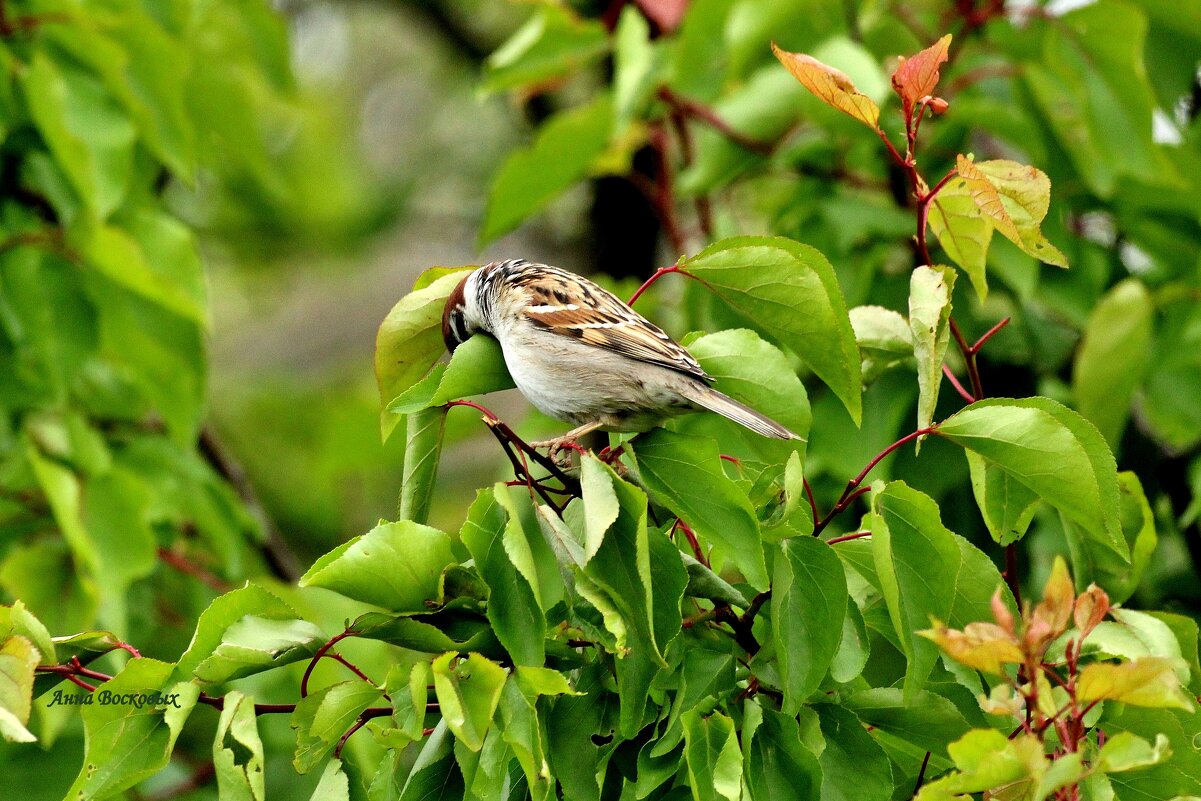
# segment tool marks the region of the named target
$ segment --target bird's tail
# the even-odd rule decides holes
[[[698,382],[688,382],[688,386],[683,392],[688,399],[698,406],[727,418],[763,436],[778,439],[803,439],[777,422],[712,388]]]

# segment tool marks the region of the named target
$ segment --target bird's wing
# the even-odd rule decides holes
[[[666,367],[708,382],[713,380],[701,367],[694,357],[660,328],[647,320],[610,292],[589,280],[554,268],[548,268],[554,272],[547,280],[526,284],[531,300],[524,310],[525,315],[536,325],[551,332],[575,338],[593,346],[617,352],[637,360]]]

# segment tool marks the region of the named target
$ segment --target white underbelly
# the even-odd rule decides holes
[[[504,333],[498,336],[509,371],[520,391],[534,406],[547,415],[575,425],[599,421],[609,430],[643,430],[656,424],[675,410],[691,406],[666,385],[687,378],[667,369],[643,363],[581,343],[569,337],[535,329],[523,337]]]

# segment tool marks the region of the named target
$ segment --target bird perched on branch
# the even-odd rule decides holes
[[[714,381],[682,346],[619,298],[587,278],[548,265],[513,259],[487,264],[468,274],[449,295],[442,317],[443,338],[450,352],[479,331],[499,341],[509,371],[520,392],[544,414],[577,426],[562,437],[542,445],[560,446],[596,429],[621,432],[645,431],[683,412],[710,410],[768,438],[801,439],[785,427],[709,386]]]

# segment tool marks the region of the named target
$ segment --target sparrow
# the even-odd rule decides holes
[[[442,315],[443,340],[450,352],[477,332],[497,339],[515,385],[534,406],[547,415],[577,426],[562,437],[539,445],[561,445],[597,429],[616,432],[642,432],[682,413],[703,410],[717,413],[767,438],[801,439],[784,426],[709,386],[714,382],[689,352],[622,300],[589,279],[558,268],[520,258],[486,264],[468,274],[449,295]]]

